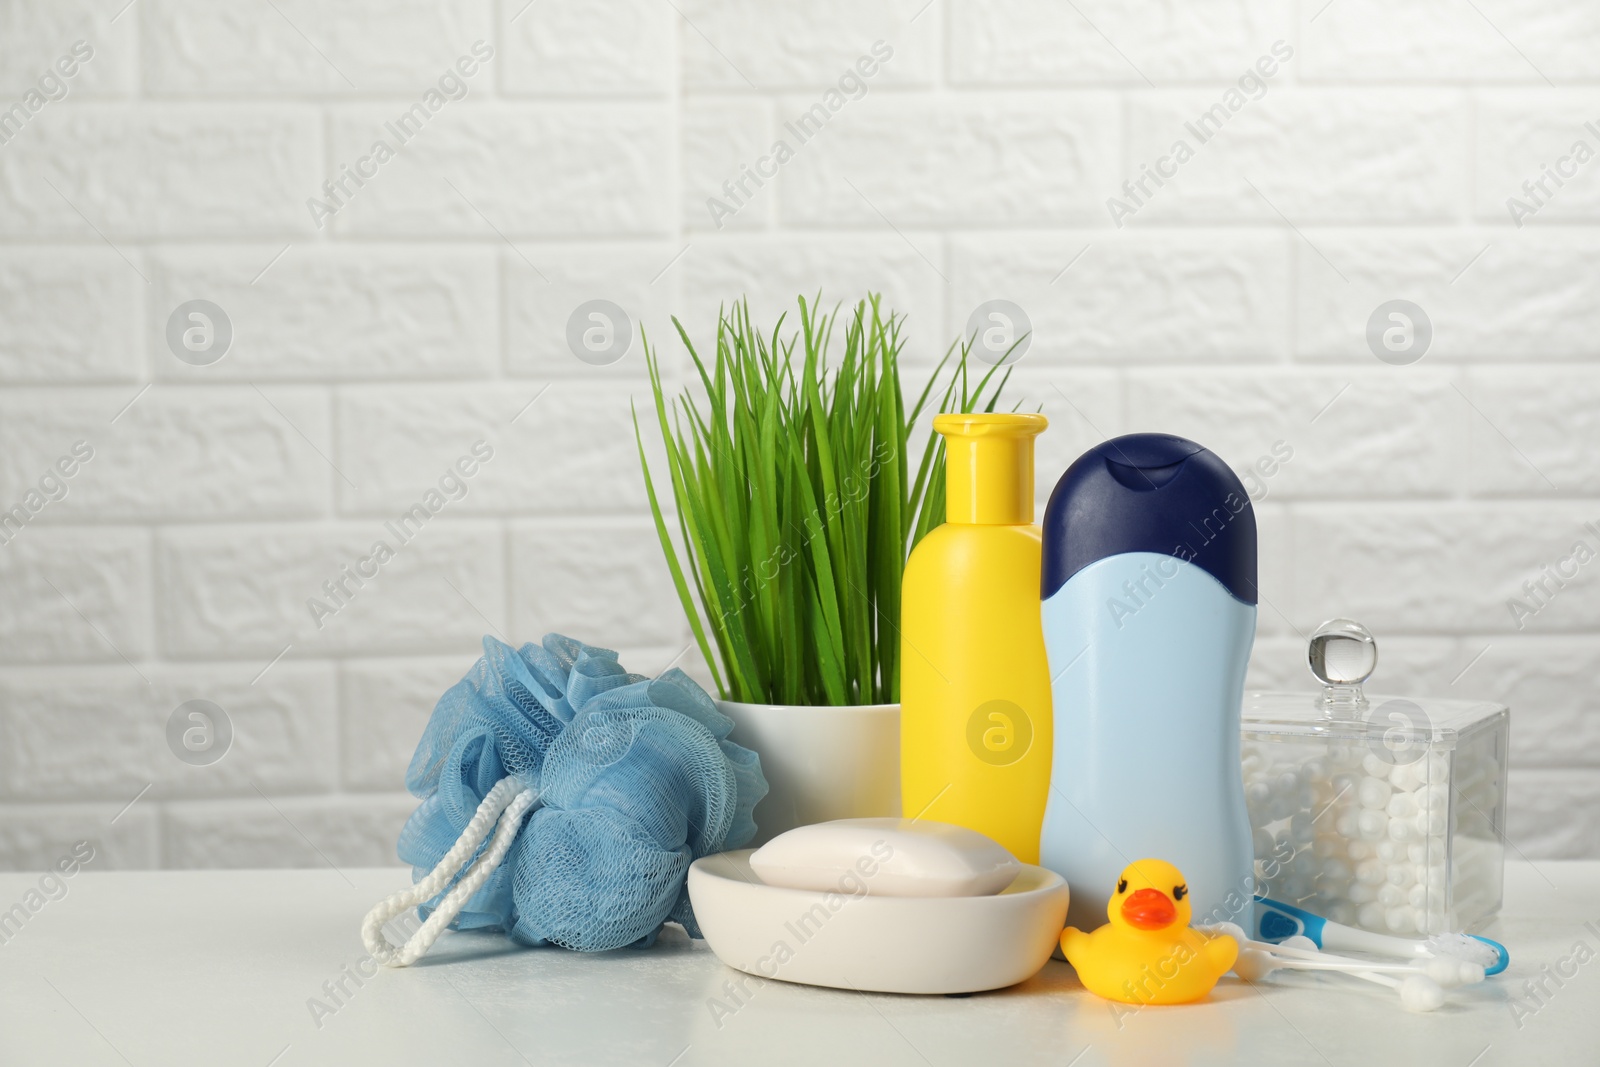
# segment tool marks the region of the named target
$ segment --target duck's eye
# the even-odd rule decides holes
[[[1187,895],[1188,890],[1186,885],[1179,885],[1174,888],[1173,897],[1175,901],[1180,901]]]
[[[1116,891],[1119,895],[1126,892],[1128,885],[1128,880],[1125,878],[1119,880]]]

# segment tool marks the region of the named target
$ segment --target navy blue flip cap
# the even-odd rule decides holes
[[[1162,553],[1182,558],[1206,570],[1243,603],[1257,603],[1257,530],[1248,492],[1235,474],[1218,456],[1193,441],[1167,434],[1141,433],[1115,438],[1092,448],[1070,465],[1053,491],[1044,516],[1041,596],[1047,600],[1078,571],[1102,558],[1129,552]]]

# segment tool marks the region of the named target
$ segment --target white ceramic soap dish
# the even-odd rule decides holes
[[[691,864],[687,885],[698,923],[716,956],[731,967],[765,978],[846,989],[915,994],[967,993],[1011,986],[1037,973],[1057,946],[1069,903],[1068,885],[1058,874],[1027,864],[1008,888],[994,895],[949,897],[861,895],[775,887],[764,884],[749,865],[750,849],[707,856]]]

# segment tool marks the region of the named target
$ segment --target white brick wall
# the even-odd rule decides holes
[[[484,631],[521,642],[554,628],[620,648],[635,669],[659,671],[689,643],[644,511],[628,405],[645,390],[639,347],[608,368],[581,363],[565,346],[566,317],[586,299],[613,299],[662,344],[677,313],[702,337],[718,305],[746,293],[768,319],[801,292],[850,299],[871,286],[910,317],[911,361],[926,367],[986,298],[1020,302],[1037,328],[1013,394],[1053,419],[1039,447],[1040,499],[1069,460],[1104,435],[1155,428],[1196,436],[1243,470],[1282,440],[1295,449],[1259,503],[1264,605],[1252,682],[1304,688],[1303,633],[1332,613],[1360,616],[1380,634],[1383,689],[1504,700],[1515,708],[1512,841],[1525,856],[1600,856],[1599,564],[1589,567],[1519,631],[1505,603],[1600,517],[1600,161],[1582,166],[1521,229],[1504,203],[1600,121],[1600,13],[1588,2],[1314,0],[931,0],[535,0],[280,0],[276,3],[0,1],[0,108],[10,108],[82,40],[94,55],[0,146],[0,511],[20,502],[80,440],[94,452],[0,553],[0,868],[43,866],[77,837],[94,839],[107,867],[387,863],[409,803],[400,779],[434,698],[472,662]],[[479,440],[495,450],[466,489],[320,627],[306,606]],[[1121,228],[1106,207],[1280,39],[1295,51]],[[305,205],[430,90],[462,88],[321,227]],[[706,207],[844,78],[850,99],[720,226]],[[1389,367],[1366,348],[1367,317],[1393,297],[1422,304],[1436,333],[1420,364]],[[167,717],[192,698],[217,702],[232,719],[233,749],[210,767],[178,762],[166,744]],[[193,367],[167,350],[168,315],[196,297],[221,305],[235,332],[225,359]],[[440,77],[481,39],[496,52],[443,86]],[[849,74],[880,39],[894,50],[869,76]]]

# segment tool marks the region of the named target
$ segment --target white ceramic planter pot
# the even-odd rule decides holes
[[[771,790],[753,812],[759,830],[749,846],[757,846],[794,827],[843,818],[900,816],[901,812],[899,764],[899,705],[823,706],[778,705],[717,701],[718,707],[736,722],[730,739],[757,752]]]

